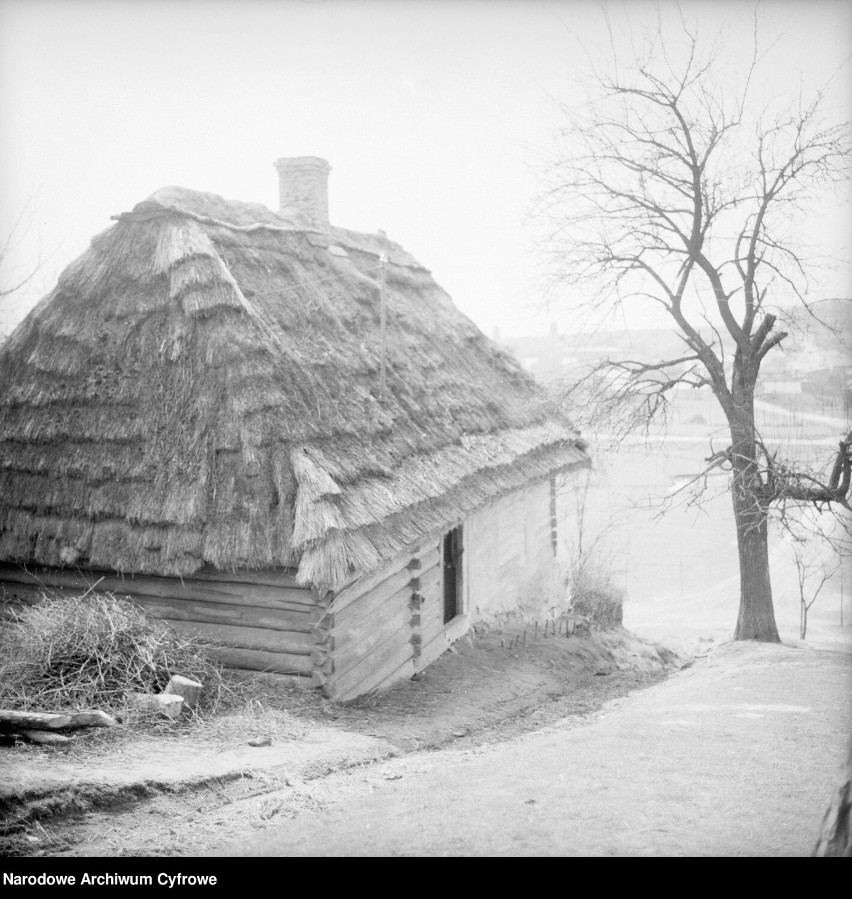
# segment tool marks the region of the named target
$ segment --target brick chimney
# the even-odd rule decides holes
[[[306,217],[311,228],[324,232],[329,232],[328,193],[328,176],[332,168],[325,159],[310,156],[280,158],[274,163],[279,175],[279,208],[281,212],[296,210]]]

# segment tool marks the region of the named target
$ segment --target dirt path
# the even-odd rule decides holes
[[[247,704],[196,728],[173,727],[165,722],[154,732],[92,732],[66,751],[22,745],[0,751],[0,820],[10,822],[0,840],[0,855],[203,855],[215,842],[234,841],[276,819],[314,807],[323,793],[323,779],[343,770],[366,770],[380,761],[420,750],[495,744],[562,719],[583,717],[602,708],[608,701],[659,681],[684,660],[619,630],[589,638],[532,635],[484,635],[463,641],[414,680],[378,697],[341,706],[322,699],[316,693],[281,689],[278,679],[252,680]],[[250,749],[246,741],[257,736],[269,737],[270,745]]]
[[[325,779],[299,809],[299,788],[281,792],[278,801],[291,819],[222,852],[282,855],[315,854],[485,855],[508,854],[601,855],[809,855],[852,730],[849,689],[852,655],[810,648],[743,643],[723,645],[702,661],[662,683],[616,701],[588,720],[567,719],[537,732],[499,744],[468,749],[415,754]]]
[[[24,746],[2,756],[5,795],[25,799],[15,812],[34,813],[0,845],[0,854],[67,856],[296,854],[800,855],[810,853],[852,726],[852,642],[839,638],[813,645],[722,644],[666,680],[661,658],[651,644],[616,633],[596,640],[547,638],[508,650],[500,639],[467,642],[429,668],[422,679],[404,684],[386,696],[341,707],[304,695],[271,691],[253,699],[248,708],[200,730],[151,736],[127,735],[62,755]],[[246,737],[269,734],[273,745],[248,750]]]

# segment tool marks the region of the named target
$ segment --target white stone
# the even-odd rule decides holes
[[[128,706],[136,710],[160,714],[172,720],[177,719],[181,714],[183,706],[183,698],[175,694],[150,694],[134,693],[127,697]]]

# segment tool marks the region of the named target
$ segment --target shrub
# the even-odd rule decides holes
[[[595,590],[575,593],[572,603],[571,609],[574,613],[587,619],[591,626],[603,630],[613,628],[621,625],[623,620],[623,604],[622,597],[615,592],[604,592]]]
[[[587,619],[592,627],[606,629],[620,626],[623,621],[623,592],[615,585],[608,570],[594,559],[586,557],[580,565],[575,565],[569,574],[567,580],[567,586],[571,596],[570,608],[573,613]]]
[[[18,613],[13,623],[0,632],[0,701],[15,708],[68,709],[99,708],[116,710],[124,706],[125,693],[134,692],[160,693],[174,673],[201,681],[204,686],[201,703],[204,709],[217,704],[221,687],[221,672],[193,639],[176,633],[162,622],[148,618],[138,606],[107,593],[71,597],[45,595],[41,602]]]

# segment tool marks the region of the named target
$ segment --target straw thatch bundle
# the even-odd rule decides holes
[[[326,236],[262,207],[172,187],[156,193],[99,236],[0,349],[0,560],[179,575],[210,565],[225,570],[298,565],[301,582],[329,586],[378,567],[421,539],[461,520],[474,508],[518,486],[588,460],[571,423],[551,417],[531,379],[457,310],[426,269],[387,238],[333,228]],[[387,392],[380,396],[379,253],[386,253]]]

